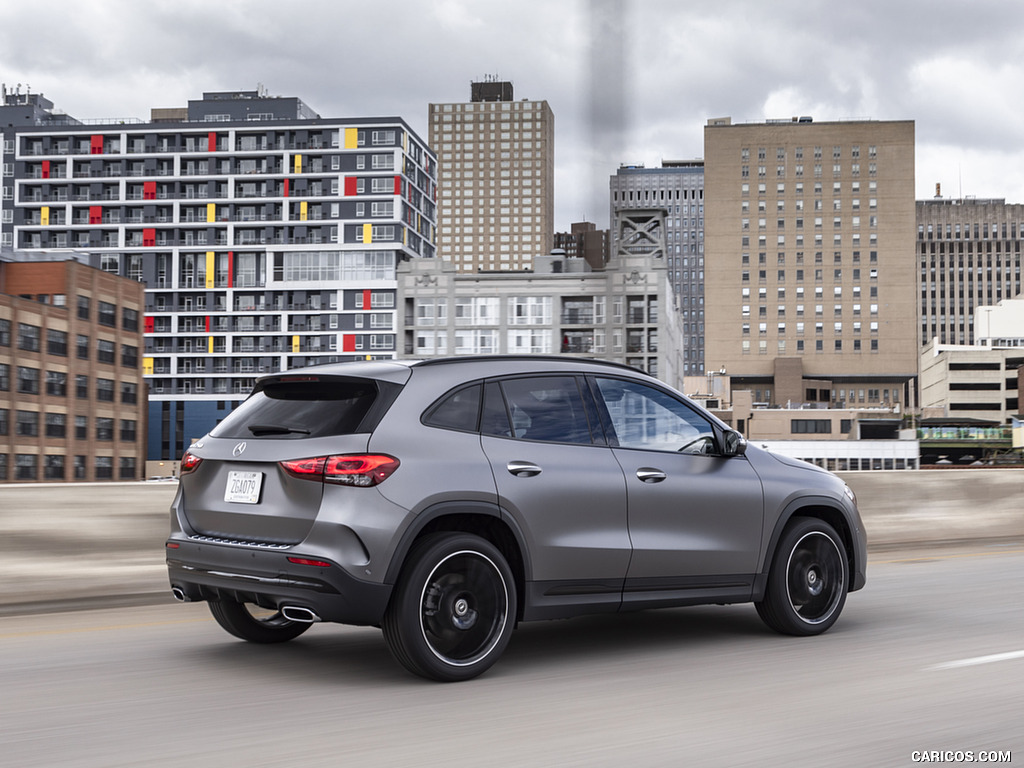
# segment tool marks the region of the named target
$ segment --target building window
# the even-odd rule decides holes
[[[39,370],[34,368],[23,366],[17,366],[17,392],[24,394],[39,394]]]
[[[123,308],[122,313],[122,327],[124,330],[133,331],[133,332],[138,330],[138,311],[134,309]]]
[[[45,433],[46,437],[64,438],[66,434],[66,416],[62,414],[47,413],[45,416]]]
[[[136,368],[138,364],[138,350],[136,346],[123,344],[121,348],[121,366],[129,368]]]
[[[89,358],[89,336],[77,335],[76,340],[77,359],[88,360]]]
[[[64,475],[65,457],[62,455],[48,455],[44,457],[44,479],[53,480],[64,480]]]
[[[115,305],[107,302],[100,301],[98,305],[99,310],[98,317],[98,324],[109,327],[116,327],[116,309]]]
[[[23,323],[19,323],[18,328],[18,348],[25,351],[39,352],[40,348],[40,335],[41,329],[37,326]]]
[[[67,343],[68,337],[66,332],[57,330],[47,330],[47,350],[49,354],[60,356],[67,356]]]
[[[115,361],[115,344],[111,341],[101,339],[97,341],[97,361],[101,363],[113,364]]]
[[[96,397],[98,401],[107,402],[114,402],[115,398],[114,380],[102,379],[97,379],[96,386]]]
[[[791,434],[830,434],[832,430],[831,420],[827,419],[793,419],[791,422]]]
[[[121,457],[119,460],[119,480],[132,480],[136,479],[136,461],[135,457]]]
[[[97,417],[95,420],[96,439],[100,441],[109,441],[113,440],[113,418]]]
[[[38,457],[34,454],[17,454],[15,458],[15,479],[20,480],[30,480],[34,481],[38,479]]]
[[[90,316],[90,301],[89,297],[81,296],[77,296],[77,314],[79,319],[89,320]]]
[[[67,374],[63,372],[46,371],[46,394],[59,397],[66,397],[67,391]]]
[[[23,437],[38,437],[39,433],[39,412],[31,411],[18,410],[16,414],[16,424],[15,435]]]

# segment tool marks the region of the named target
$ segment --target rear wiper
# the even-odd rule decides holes
[[[309,435],[311,430],[278,425],[251,425],[247,427],[251,433],[255,435],[284,434],[302,434]]]

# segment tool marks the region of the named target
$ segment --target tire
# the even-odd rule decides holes
[[[415,545],[410,553],[382,622],[384,638],[392,654],[408,671],[425,678],[442,682],[464,681],[478,676],[492,666],[507,647],[515,621],[516,587],[510,568],[498,549],[482,538],[467,534],[438,533],[426,537]]]
[[[786,527],[774,555],[763,600],[755,605],[759,616],[769,627],[782,634],[808,636],[820,634],[828,630],[837,620],[844,606],[849,587],[847,555],[842,540],[829,524],[815,518],[794,518]]]
[[[208,602],[210,611],[219,625],[233,636],[254,643],[265,644],[286,642],[300,635],[310,627],[311,623],[297,622],[286,619],[278,612],[269,613],[249,604],[242,603],[231,600],[223,599]],[[250,608],[258,612],[253,613]]]

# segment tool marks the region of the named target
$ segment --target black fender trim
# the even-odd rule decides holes
[[[844,509],[833,498],[826,496],[813,495],[798,497],[788,504],[778,518],[772,532],[761,569],[754,579],[752,601],[757,602],[762,601],[772,562],[782,533],[794,516],[818,517],[818,515],[800,515],[802,510],[810,508],[827,508],[843,521],[844,529],[836,531],[843,539],[850,560],[849,591],[860,589],[863,585],[864,562],[858,562],[856,534]]]
[[[459,516],[473,516],[493,518],[508,528],[516,543],[522,560],[523,578],[525,582],[529,582],[532,566],[525,536],[513,517],[504,512],[498,504],[478,501],[445,501],[432,505],[416,515],[400,539],[391,558],[384,580],[385,584],[394,585],[397,580],[409,552],[417,538],[431,523],[444,517]]]

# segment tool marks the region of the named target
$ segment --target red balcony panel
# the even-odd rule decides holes
[[[155,181],[148,181],[143,183],[143,199],[148,200],[155,200],[157,193]]]
[[[355,196],[357,193],[357,189],[358,179],[355,177],[345,177],[344,194],[346,196]]]
[[[354,334],[345,334],[343,337],[343,352],[352,352],[356,351],[356,338]]]
[[[102,224],[102,206],[89,206],[89,224]]]

